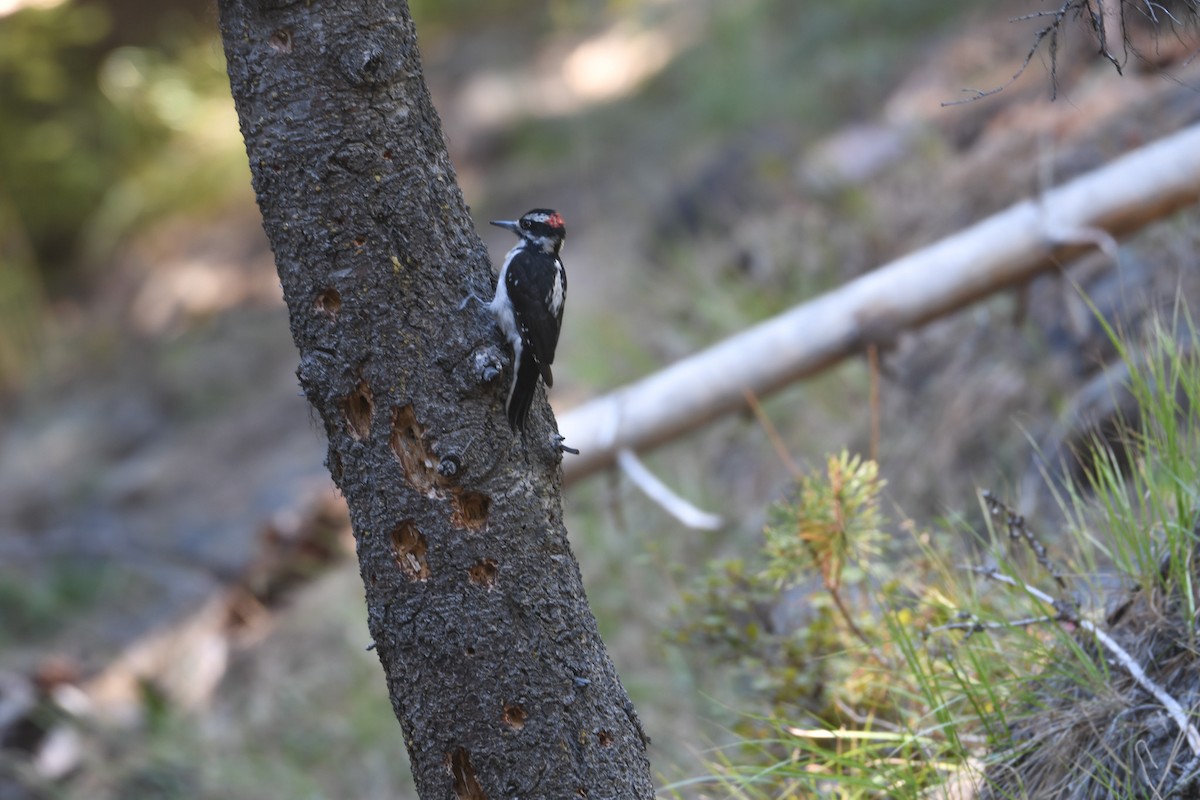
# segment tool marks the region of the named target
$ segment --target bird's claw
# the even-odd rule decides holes
[[[464,311],[472,300],[473,300],[481,306],[486,305],[484,301],[475,294],[476,293],[470,292],[458,305],[458,311]]]

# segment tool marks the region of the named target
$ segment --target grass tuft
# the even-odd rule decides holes
[[[666,796],[897,798],[959,797],[967,790],[982,798],[1074,798],[1116,796],[1189,796],[1200,757],[1200,736],[1187,711],[1200,705],[1200,668],[1195,639],[1197,543],[1200,539],[1198,408],[1197,330],[1181,303],[1171,318],[1152,323],[1140,336],[1107,328],[1129,374],[1127,389],[1137,400],[1137,418],[1119,420],[1117,437],[1097,435],[1081,458],[1083,476],[1054,491],[1065,522],[1026,520],[989,492],[979,495],[988,525],[962,539],[903,520],[889,520],[880,507],[881,484],[873,463],[842,453],[821,471],[798,476],[794,497],[775,509],[761,559],[755,563],[727,562],[714,568],[702,593],[691,596],[678,639],[700,645],[742,675],[762,711],[740,713],[731,727],[737,740],[710,753],[708,775],[664,787]]]

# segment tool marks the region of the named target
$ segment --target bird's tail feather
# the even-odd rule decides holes
[[[513,430],[524,430],[525,425],[535,392],[540,371],[536,361],[530,352],[527,351],[521,354],[511,390],[507,406],[507,415]]]

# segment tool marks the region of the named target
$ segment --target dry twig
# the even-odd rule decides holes
[[[926,638],[936,633],[955,630],[961,630],[966,631],[965,639],[983,631],[1021,628],[1039,624],[1060,621],[1060,615],[1043,615],[1014,620],[994,621],[989,622],[980,620],[972,615],[965,612],[958,617],[958,621],[928,628],[922,633]]]
[[[1040,590],[1001,572],[997,568],[971,567],[973,571],[995,581],[1020,589],[1031,597],[1055,609],[1057,621],[1070,623],[1090,633],[1096,640],[1139,685],[1153,696],[1164,708],[1186,738],[1193,755],[1200,757],[1200,733],[1189,720],[1187,712],[1178,701],[1161,686],[1147,675],[1142,667],[1123,647],[1091,621],[1081,617],[1073,608]]]
[[[1001,501],[990,490],[983,490],[981,495],[991,516],[1004,523],[1008,532],[1010,541],[1024,541],[1033,552],[1038,563],[1054,580],[1059,587],[1066,593],[1069,589],[1062,572],[1050,559],[1046,548],[1029,528],[1024,517],[1016,513]],[[1065,598],[1060,602],[1067,602]]]

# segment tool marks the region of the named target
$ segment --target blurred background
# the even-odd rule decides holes
[[[224,68],[215,8],[204,2],[161,4],[132,0],[0,0],[0,797],[144,798],[413,797],[402,744],[370,642],[344,507],[324,471],[322,435],[295,382],[296,355],[254,197]],[[571,298],[552,403],[562,412],[1200,118],[1195,37],[1132,21],[1122,76],[1102,56],[1080,22],[1058,41],[1054,81],[1046,49],[1003,91],[972,103],[945,105],[1009,83],[1044,25],[1037,2],[711,0],[413,0],[425,71],[476,223],[550,205],[567,218]],[[777,439],[751,414],[728,418],[646,457],[660,478],[728,522],[716,533],[686,530],[613,473],[573,486],[565,498],[569,530],[605,640],[652,738],[654,769],[664,783],[704,772],[706,749],[728,740],[740,716],[782,696],[744,645],[751,629],[789,637],[805,627],[804,593],[762,597],[739,593],[738,565],[758,553],[769,508],[794,482],[775,445],[807,469],[832,452],[871,450],[870,371],[865,360],[848,362],[764,401]],[[979,519],[979,485],[1044,511],[1034,450],[1069,444],[1072,403],[1114,357],[1110,343],[1071,283],[1082,286],[1103,314],[1134,330],[1151,312],[1196,295],[1198,214],[1188,210],[1123,244],[1120,270],[1098,255],[909,334],[881,354],[879,459],[893,513],[947,529]],[[495,258],[510,247],[504,232],[481,229]]]

